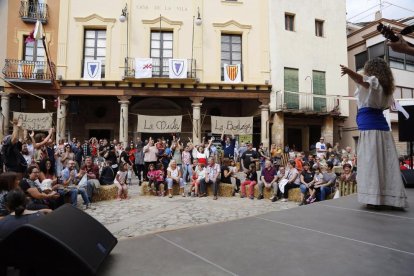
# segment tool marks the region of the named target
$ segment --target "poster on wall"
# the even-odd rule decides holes
[[[45,131],[49,130],[52,126],[52,121],[53,113],[31,113],[13,112],[13,119],[20,120],[22,123],[22,127],[23,129],[32,130],[40,130]]]
[[[181,132],[182,120],[182,115],[176,116],[156,116],[138,115],[138,120],[137,131],[144,133],[174,133]]]
[[[240,135],[249,134],[253,134],[253,117],[227,117],[215,116],[211,116],[211,133],[220,133],[229,134]]]

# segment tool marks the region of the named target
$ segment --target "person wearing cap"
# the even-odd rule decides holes
[[[324,156],[327,150],[327,148],[325,142],[324,137],[320,137],[319,143],[318,141],[316,144],[316,154],[318,157],[322,157],[323,154]]]

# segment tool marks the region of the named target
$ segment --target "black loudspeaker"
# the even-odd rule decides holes
[[[399,141],[402,142],[407,142],[414,141],[414,105],[410,105],[412,106],[403,106],[404,109],[408,112],[410,116],[407,120],[402,113],[398,111],[398,116],[399,136]]]
[[[49,214],[37,220],[22,226],[13,232],[0,243],[0,259],[4,266],[15,267],[23,271],[29,271],[29,275],[95,275],[99,267],[115,246],[117,244],[117,240],[103,225],[86,213],[68,204],[66,204]]]
[[[401,172],[404,185],[407,188],[414,188],[414,170],[402,170]]]

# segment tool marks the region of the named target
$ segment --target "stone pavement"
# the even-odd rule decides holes
[[[297,207],[297,203],[293,202],[277,202],[273,203],[269,200],[262,200],[234,197],[219,197],[218,201],[210,197],[198,198],[175,196],[171,199],[167,197],[144,196],[140,196],[140,187],[135,179],[129,190],[130,199],[119,201],[115,200],[98,202],[93,204],[95,208],[86,210],[86,212],[103,224],[112,233],[119,239],[134,237],[142,235],[164,231],[190,227],[232,220],[253,216],[273,211],[282,210]]]

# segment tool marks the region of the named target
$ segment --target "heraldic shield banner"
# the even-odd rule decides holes
[[[240,83],[241,81],[241,64],[232,65],[224,64],[224,80],[225,82]]]
[[[86,80],[101,80],[101,72],[102,64],[100,60],[85,60],[84,65],[84,70],[83,79]]]
[[[169,78],[187,78],[188,64],[186,59],[169,59]]]

